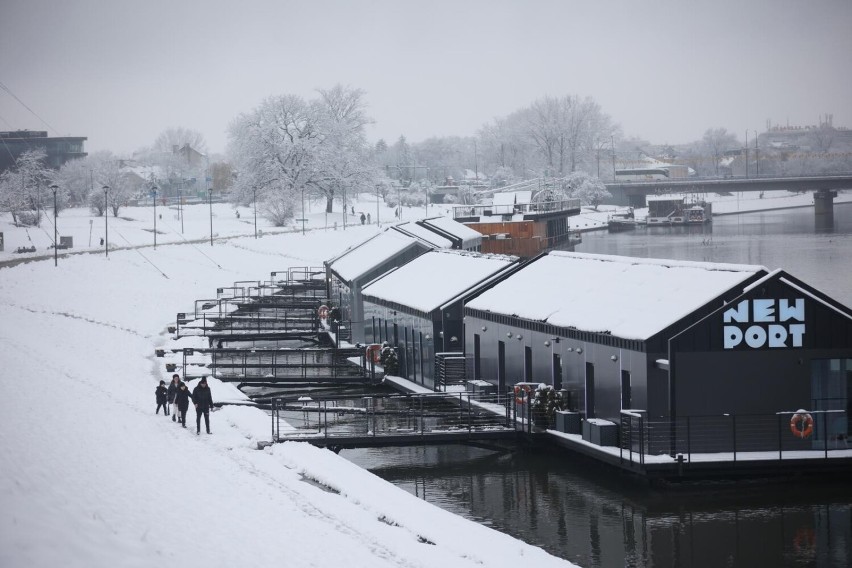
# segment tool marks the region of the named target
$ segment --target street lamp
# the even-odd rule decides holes
[[[256,187],[253,187],[253,193],[254,215],[254,235],[256,239],[258,238],[257,229],[257,204],[256,191]]]
[[[380,220],[380,184],[376,184],[377,200],[376,204],[377,212],[377,217],[376,215],[378,229],[379,228],[381,227]]]
[[[210,240],[211,248],[213,245],[213,233],[212,210],[212,188],[208,188],[208,196],[210,216]]]
[[[179,214],[181,221],[181,229],[182,235],[184,232],[184,218],[182,198],[182,189],[184,184],[184,180],[182,178],[179,187]]]
[[[108,257],[108,192],[110,188],[107,184],[103,186],[104,196],[104,206],[105,228],[105,256]]]
[[[58,266],[58,247],[57,214],[57,193],[58,185],[54,184],[49,187],[53,190],[54,204],[54,253],[55,267]]]
[[[301,200],[302,212],[301,216],[302,228],[302,235],[305,236],[305,225],[306,221],[305,212],[305,196],[304,192],[305,190],[304,185],[302,185],[301,192]],[[345,205],[344,207],[344,215],[345,213]]]
[[[156,229],[157,221],[156,203],[157,197],[158,189],[156,185],[152,185],[152,193],[154,216],[154,249],[156,249],[157,241],[157,227]]]

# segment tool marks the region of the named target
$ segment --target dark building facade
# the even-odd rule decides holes
[[[782,271],[770,272],[761,267],[637,259],[553,252],[537,258],[467,303],[465,313],[468,376],[493,382],[505,394],[517,382],[542,382],[566,392],[570,407],[586,419],[599,418],[622,424],[622,410],[632,410],[653,425],[656,450],[672,454],[689,451],[722,451],[736,437],[751,450],[777,450],[780,445],[801,449],[822,448],[827,439],[844,441],[849,432],[848,415],[852,393],[852,311]],[[815,434],[798,438],[788,430],[788,423],[799,408],[814,412]]]
[[[31,131],[25,130],[19,131],[0,132],[0,142],[4,148],[0,155],[0,172],[13,168],[16,160],[22,153],[39,148],[43,148],[47,155],[45,162],[48,167],[58,169],[66,162],[70,160],[84,157],[88,154],[84,150],[84,142],[88,139],[84,137],[48,137],[47,131]]]

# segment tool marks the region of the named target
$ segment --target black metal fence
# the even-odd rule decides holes
[[[315,381],[331,381],[336,382],[351,381],[364,382],[374,376],[365,366],[363,349],[317,348],[293,349],[216,349],[210,351],[212,374],[222,380],[239,380],[243,382]],[[359,358],[360,365],[350,360],[351,358]]]
[[[425,437],[433,434],[464,433],[499,430],[504,431],[512,427],[507,415],[493,411],[497,396],[467,392],[377,396],[351,396],[329,397],[315,400],[308,397],[293,398],[281,397],[272,400],[272,441],[297,438],[301,436],[320,437],[325,439],[408,435]]]
[[[845,410],[789,411],[772,414],[742,415],[726,414],[714,416],[690,416],[669,420],[649,420],[643,411],[623,410],[621,414],[621,422],[619,431],[621,459],[644,464],[646,456],[667,455],[674,457],[681,455],[686,462],[715,459],[726,461],[765,459],[828,458],[833,450],[846,450],[849,427],[847,414]]]

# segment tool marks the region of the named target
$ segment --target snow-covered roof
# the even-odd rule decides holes
[[[422,223],[426,225],[433,226],[452,235],[465,239],[481,239],[482,234],[475,230],[446,216],[423,219]]]
[[[440,248],[452,248],[452,242],[444,237],[432,231],[413,222],[407,222],[391,227],[395,230],[423,240],[435,247]]]
[[[446,216],[442,216],[420,221],[424,226],[431,227],[462,240],[462,248],[466,249],[480,245],[482,241],[482,234],[475,230]]]
[[[500,255],[485,255],[462,251],[436,250],[428,252],[365,286],[362,291],[364,295],[391,302],[395,302],[428,313],[442,306],[470,289],[480,282],[484,281],[508,268],[517,261],[516,257]]]
[[[403,251],[417,244],[419,240],[396,231],[384,231],[370,239],[346,251],[329,262],[329,266],[342,278],[350,282],[354,280]]]
[[[720,295],[766,269],[760,266],[649,259],[553,251],[531,263],[467,303],[468,307],[590,332],[609,333],[620,338],[645,340]]]

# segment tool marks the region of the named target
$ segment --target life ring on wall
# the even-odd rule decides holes
[[[792,417],[790,423],[790,429],[795,437],[803,439],[810,437],[812,435],[814,427],[814,421],[811,415],[806,411],[800,408]]]
[[[525,404],[527,399],[527,395],[531,392],[531,387],[528,385],[515,385],[514,390],[515,400],[516,404]]]
[[[367,361],[371,361],[374,363],[379,363],[381,359],[381,352],[382,344],[372,344],[367,346],[365,353]]]
[[[327,319],[328,314],[329,310],[328,306],[324,305],[321,305],[318,309],[318,315],[320,319]]]

